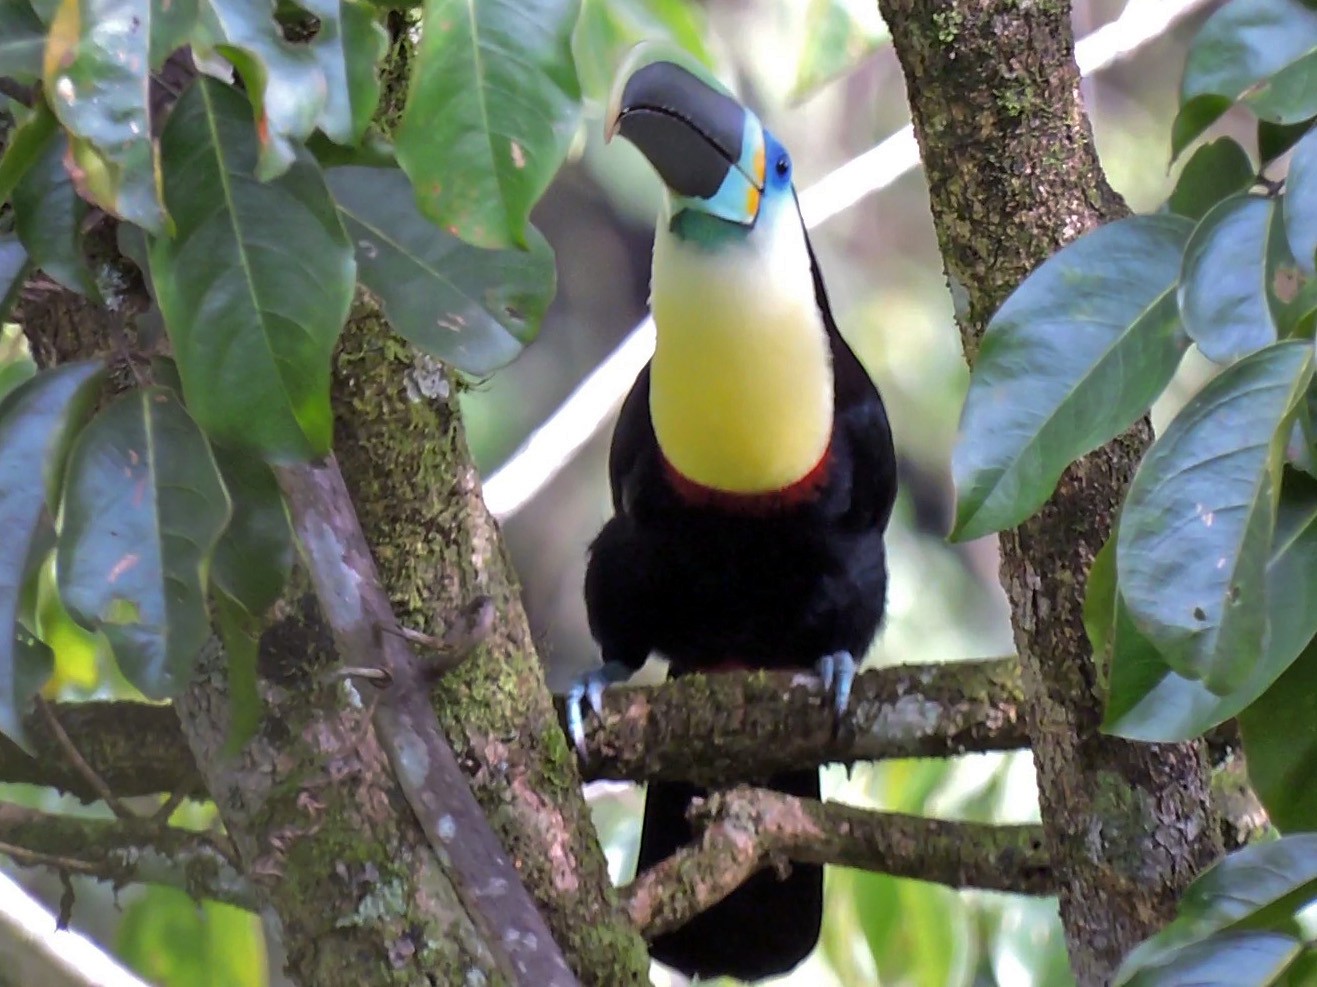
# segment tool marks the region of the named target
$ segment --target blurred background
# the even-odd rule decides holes
[[[904,80],[871,0],[584,0],[575,49],[587,101],[578,144],[533,217],[557,252],[558,294],[539,338],[514,365],[486,381],[472,382],[463,399],[470,443],[487,478],[645,315],[657,181],[637,153],[623,142],[602,146],[602,107],[616,66],[636,41],[655,38],[687,48],[744,99],[793,153],[797,184],[804,189],[908,123]],[[1013,650],[1005,600],[996,581],[996,543],[946,544],[953,497],[947,466],[967,377],[931,222],[923,176],[917,168],[821,225],[812,235],[840,327],[882,390],[897,438],[902,487],[889,539],[891,577],[886,626],[867,660],[874,664],[955,660],[1009,654]],[[825,931],[818,951],[781,984],[1044,987],[1071,983],[1054,900],[968,892],[833,868],[828,874]],[[112,889],[75,881],[74,927],[103,944],[150,983],[175,987],[259,987],[282,984],[276,943],[269,952],[257,918],[221,905],[195,906],[184,894],[163,889]],[[548,679],[555,690],[599,660],[585,625],[581,589],[587,545],[609,513],[605,463],[611,419],[556,478],[504,523]],[[1085,82],[1084,95],[1110,182],[1136,211],[1155,210],[1171,188],[1168,134],[1188,40],[1215,3],[1199,3],[1193,14]],[[850,803],[956,819],[1013,822],[1037,820],[1032,764],[1028,754],[878,764],[825,772],[824,795]],[[592,792],[596,820],[617,880],[630,879],[638,835],[639,791],[627,786],[601,786]],[[1075,34],[1082,38],[1123,14],[1126,0],[1075,0]],[[72,698],[104,693],[93,659],[83,672],[64,664],[58,689]],[[58,881],[19,871],[14,875],[53,909],[64,891]],[[4,785],[3,798],[71,812],[93,811]],[[174,821],[208,825],[209,809],[186,805]],[[1146,12],[1172,0],[1130,0]],[[656,969],[656,983],[679,982]]]

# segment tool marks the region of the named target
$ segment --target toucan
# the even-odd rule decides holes
[[[569,733],[581,745],[585,701],[598,711],[603,687],[632,675],[654,652],[668,659],[671,676],[731,669],[816,669],[840,712],[845,710],[856,661],[867,651],[883,618],[887,577],[884,538],[896,491],[896,463],[887,415],[878,391],[836,326],[794,191],[791,157],[752,111],[673,61],[653,61],[626,78],[608,111],[607,132],[634,143],[656,171],[665,189],[653,247],[650,306],[656,326],[657,348],[623,403],[609,455],[612,514],[590,547],[584,591],[590,629],[601,650],[604,666],[577,681],[568,696]],[[822,867],[796,865],[785,879],[766,869],[712,908],[650,944],[653,957],[689,975],[759,978],[792,969],[818,942],[823,896]],[[655,780],[648,787],[638,867],[654,865],[694,838],[685,813],[692,798],[705,793],[692,785]],[[819,773],[812,769],[759,780],[768,787],[798,796],[819,798]]]

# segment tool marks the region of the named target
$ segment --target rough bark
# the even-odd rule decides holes
[[[1201,744],[1139,745],[1099,734],[1102,700],[1098,673],[1080,621],[1085,579],[1151,433],[1147,420],[1066,471],[1053,498],[1030,521],[1001,537],[1002,581],[1011,599],[1013,624],[1024,677],[1026,721],[1035,754],[1045,831],[1058,874],[1062,915],[1074,971],[1081,985],[1105,983],[1128,949],[1170,919],[1180,890],[1220,853],[1219,830],[1213,813]],[[1053,0],[879,0],[903,68],[930,191],[933,216],[967,358],[972,366],[986,322],[1015,285],[1060,245],[1126,210],[1104,179],[1079,97],[1068,1]]]

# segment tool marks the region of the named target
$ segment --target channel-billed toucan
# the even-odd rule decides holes
[[[624,403],[611,446],[609,471],[614,512],[591,547],[584,589],[590,625],[606,664],[573,688],[568,705],[575,740],[582,742],[581,700],[596,706],[604,684],[630,676],[653,651],[669,659],[672,675],[736,668],[817,669],[844,710],[856,659],[866,652],[883,616],[887,580],[883,537],[895,496],[895,459],[886,413],[878,392],[837,330],[798,207],[788,153],[747,108],[672,62],[653,62],[632,73],[609,109],[608,133],[625,136],[648,158],[667,188],[653,246],[651,306],[657,329],[657,350]],[[822,905],[822,868],[797,865],[785,880],[763,871],[708,912],[652,943],[653,956],[689,974],[759,978],[794,967],[817,941]],[[649,785],[639,860],[641,869],[658,862],[693,838],[683,813],[699,788],[656,781]],[[767,786],[799,796],[819,797],[817,770],[762,779]]]

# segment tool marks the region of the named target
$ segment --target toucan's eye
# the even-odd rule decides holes
[[[777,176],[784,177],[790,172],[790,162],[787,154],[782,154],[777,160],[775,166]]]

